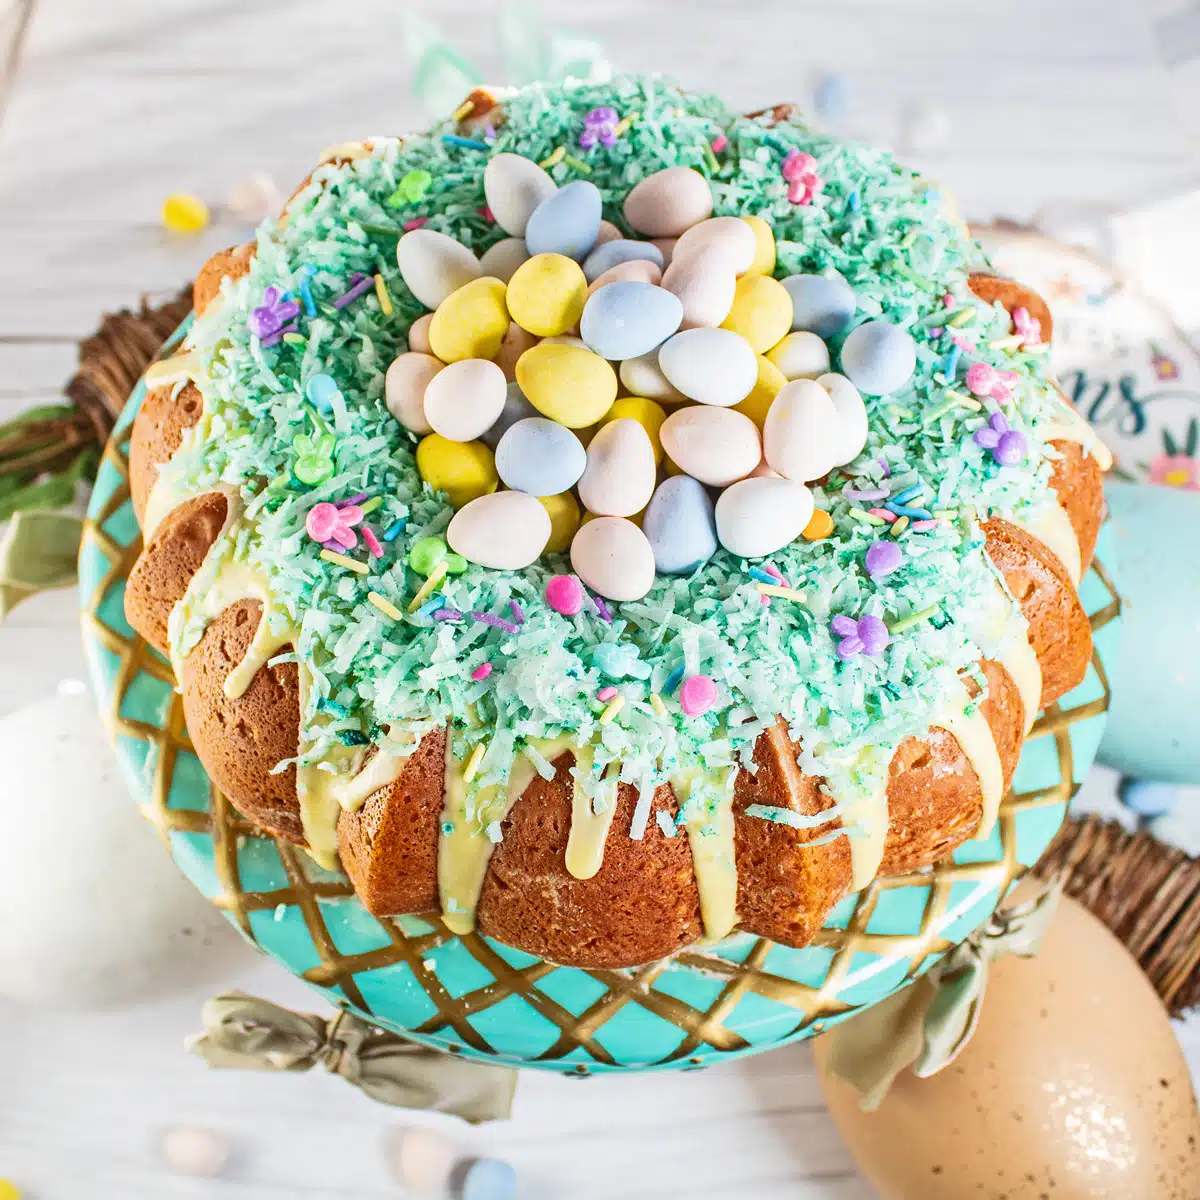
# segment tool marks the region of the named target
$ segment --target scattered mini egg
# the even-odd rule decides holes
[[[570,616],[577,614],[582,610],[585,598],[583,587],[573,575],[556,575],[547,582],[545,589],[545,598],[548,605],[555,611],[563,615]]]
[[[766,416],[775,397],[788,381],[781,371],[769,358],[760,355],[756,357],[757,375],[755,385],[747,397],[734,406],[734,410],[742,413],[750,418],[761,432]]]
[[[172,233],[194,234],[202,231],[209,225],[210,215],[208,206],[200,197],[186,193],[172,193],[164,199],[161,210],[161,219],[165,228]]]
[[[756,356],[749,343],[737,333],[724,329],[697,328],[675,334],[659,349],[658,365],[670,383],[686,396],[704,405],[729,407],[746,398],[754,387],[758,376]]]
[[[682,328],[687,329],[720,326],[729,314],[732,307],[737,285],[737,277],[719,250],[701,248],[689,256],[674,259],[663,275],[662,286],[679,298],[683,308]]]
[[[619,366],[620,382],[634,395],[653,400],[661,404],[677,404],[685,402],[687,398],[673,386],[662,372],[658,362],[658,352],[656,350],[637,358],[622,361]]]
[[[662,574],[689,575],[716,552],[718,545],[713,503],[706,489],[700,481],[687,475],[676,475],[663,481],[654,493],[643,517],[642,528],[651,546],[657,571]]]
[[[491,427],[478,439],[494,450],[505,432],[516,422],[524,419],[538,416],[538,412],[528,401],[521,392],[515,381],[506,383],[506,395],[504,405],[499,416]]]
[[[500,491],[473,499],[455,513],[446,530],[446,539],[451,548],[472,563],[497,570],[519,570],[530,566],[542,553],[551,535],[551,519],[546,509],[535,496],[517,491]]]
[[[761,443],[758,430],[751,419],[733,410],[709,406],[681,408],[668,416],[660,431],[664,451],[679,468],[703,483],[723,487],[749,475],[759,463],[761,456]]]
[[[405,233],[397,242],[396,259],[403,281],[419,302],[429,309],[435,310],[453,293],[482,274],[482,268],[477,258],[468,248],[449,236],[429,229],[419,228]]]
[[[427,354],[432,354],[432,348],[429,341],[429,330],[433,317],[433,313],[425,313],[416,319],[410,327],[407,335],[408,347],[410,351]]]
[[[655,238],[664,237],[677,238],[692,226],[712,215],[713,201],[710,185],[702,174],[690,167],[676,166],[663,169],[642,179],[626,196],[623,206],[624,216],[633,229]]]
[[[620,281],[601,287],[587,301],[580,319],[580,334],[586,344],[602,358],[617,361],[639,357],[655,349],[678,329],[683,316],[683,308],[678,298],[665,289],[647,283]]]
[[[611,267],[589,284],[587,291],[588,299],[601,288],[611,283],[625,281],[658,285],[662,279],[662,271],[656,263],[648,259],[631,259]]]
[[[551,535],[542,553],[563,553],[567,551],[576,532],[580,526],[581,514],[579,504],[572,492],[566,491],[558,494],[538,496],[539,501],[547,511],[551,521]]]
[[[618,398],[600,422],[600,427],[609,422],[626,418],[633,419],[645,430],[653,448],[656,466],[662,460],[662,449],[660,435],[661,427],[666,418],[666,413],[663,408],[652,400],[638,395],[632,395]]]
[[[651,239],[653,243],[659,250],[663,256],[664,269],[672,264],[675,249],[678,239],[673,237],[660,237]]]
[[[844,114],[850,105],[851,89],[847,77],[839,72],[831,72],[822,76],[816,83],[813,93],[814,110],[818,115],[827,119],[835,119]]]
[[[819,376],[816,381],[830,396],[837,418],[831,449],[834,466],[842,466],[852,461],[865,449],[868,433],[868,418],[866,408],[858,389],[843,375],[831,372]]]
[[[464,359],[450,364],[434,374],[427,385],[424,397],[425,418],[434,432],[452,441],[469,442],[482,437],[498,419],[506,402],[507,384],[501,369],[492,362],[485,359]]]
[[[645,429],[634,419],[622,418],[602,425],[586,450],[586,467],[578,482],[579,498],[589,511],[598,515],[628,517],[640,512],[649,502],[654,490],[656,467],[652,443]]]
[[[570,553],[572,567],[584,584],[607,599],[621,602],[641,599],[654,584],[655,566],[654,555],[649,542],[640,528],[630,520],[620,517],[599,516],[581,526],[572,543]]]
[[[509,237],[497,242],[482,254],[480,264],[483,275],[499,279],[508,285],[515,271],[531,257],[523,238]]]
[[[618,227],[606,219],[601,219],[596,240],[596,246],[600,246],[609,241],[623,238],[625,236]]]
[[[538,338],[523,328],[517,322],[511,322],[505,334],[494,360],[501,368],[509,382],[515,381],[516,364],[525,352],[538,344]]]
[[[593,282],[610,269],[624,262],[645,260],[654,263],[661,271],[664,265],[662,252],[652,242],[618,238],[597,245],[586,258],[583,264],[584,273],[589,283]]]
[[[418,1126],[398,1130],[393,1138],[389,1140],[389,1162],[395,1177],[402,1186],[421,1195],[442,1194],[446,1188],[457,1157],[454,1143],[435,1130]]]
[[[553,496],[567,491],[579,481],[588,463],[588,453],[574,432],[561,424],[541,416],[533,416],[514,423],[501,437],[496,448],[496,469],[501,480],[510,488],[537,496]]]
[[[905,386],[911,378],[916,366],[916,345],[910,334],[883,320],[871,320],[853,329],[843,343],[840,356],[842,372],[862,393],[874,396],[888,395]]]
[[[851,322],[857,309],[857,300],[851,287],[842,278],[803,274],[786,277],[782,283],[791,296],[793,308],[792,329],[812,332],[824,339],[839,335]]]
[[[721,327],[739,334],[747,341],[756,354],[765,354],[781,340],[792,327],[793,309],[790,295],[779,281],[764,275],[743,275],[737,282],[732,306]]]
[[[516,371],[517,381],[526,397],[540,413],[573,429],[583,428],[596,423],[609,409],[616,398],[617,378],[610,364],[603,358],[589,350],[567,345],[539,344],[525,352],[517,362]]]
[[[530,218],[539,206],[558,190],[554,181],[545,169],[532,160],[513,153],[499,153],[490,158],[484,171],[483,183],[486,203],[500,228],[515,238],[523,238]]]
[[[746,273],[755,274],[772,275],[776,265],[776,245],[772,227],[760,216],[746,216],[740,218],[750,226],[755,236],[756,244],[755,256]]]
[[[830,370],[830,356],[825,342],[817,334],[807,331],[796,331],[788,334],[776,345],[769,350],[766,356],[780,371],[787,380],[802,378],[814,379]]]
[[[433,429],[425,415],[424,398],[429,384],[444,367],[443,362],[428,354],[410,351],[396,357],[389,366],[385,376],[385,403],[390,413],[407,429],[419,435],[429,434]]]
[[[815,509],[808,523],[802,532],[802,536],[808,541],[818,541],[830,536],[834,530],[834,523],[832,517],[827,511],[820,509]]]
[[[471,358],[492,359],[497,357],[510,324],[506,301],[506,287],[499,279],[482,277],[465,284],[445,299],[434,312],[429,332],[430,343],[434,354],[445,363]]]
[[[540,337],[563,335],[580,321],[587,293],[587,282],[583,271],[574,259],[555,253],[541,253],[530,258],[516,270],[509,282],[506,295],[508,310],[514,321],[530,332]]]
[[[714,680],[709,675],[697,674],[688,677],[682,683],[679,690],[679,703],[686,716],[700,715],[712,708],[718,700],[718,689]]]
[[[705,251],[709,252],[713,262],[722,261],[735,276],[749,272],[756,259],[758,251],[758,240],[755,228],[740,217],[723,216],[710,218],[692,226],[681,234],[676,243],[672,260],[673,264],[679,264],[687,257]]]
[[[500,1160],[483,1158],[473,1162],[464,1175],[461,1188],[461,1200],[515,1200],[517,1193],[517,1178],[515,1169],[508,1163]]]
[[[762,437],[764,458],[771,467],[786,478],[799,483],[820,479],[832,469],[838,419],[830,394],[814,380],[800,379],[788,383],[778,394],[766,417]]]
[[[283,197],[273,179],[264,172],[256,172],[234,184],[229,193],[227,203],[231,212],[241,220],[256,225],[278,212],[282,206]]]
[[[161,1153],[166,1164],[177,1173],[193,1177],[212,1177],[220,1173],[229,1158],[229,1146],[224,1136],[212,1129],[202,1127],[178,1126],[165,1130],[161,1140]]]
[[[460,508],[472,500],[495,491],[499,481],[495,469],[492,451],[481,442],[454,442],[432,432],[421,440],[416,451],[417,467],[423,479],[433,488],[447,494],[453,507]]]
[[[558,253],[580,261],[593,249],[599,229],[602,200],[598,187],[585,180],[576,180],[559,189],[542,200],[530,216],[525,229],[525,240],[531,254]]]
[[[722,546],[733,554],[748,558],[757,558],[771,554],[794,541],[800,536],[812,516],[814,505],[811,491],[802,484],[784,478],[752,477],[737,482],[724,489],[716,502],[715,515],[718,537]]]

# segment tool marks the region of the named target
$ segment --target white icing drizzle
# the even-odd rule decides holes
[[[1067,514],[1052,490],[1046,505],[1034,516],[1012,515],[1008,519],[1015,525],[1042,542],[1058,559],[1073,585],[1078,587],[1082,576],[1082,557],[1078,538]]]
[[[580,782],[592,774],[594,762],[594,747],[589,744],[575,750],[574,779],[571,825],[565,855],[565,865],[568,872],[577,879],[584,880],[594,877],[602,866],[605,846],[616,809],[618,783],[616,779],[605,779],[598,782],[596,797],[588,796]]]
[[[982,601],[970,625],[970,636],[980,646],[984,656],[997,662],[1005,669],[1016,687],[1022,701],[1025,733],[1031,728],[1041,703],[1042,677],[1040,665],[1029,641],[1029,627],[1017,603],[1006,590],[1002,578],[996,576],[994,588]]]
[[[887,792],[890,779],[889,763],[891,755],[886,753],[882,747],[870,747],[863,751],[860,777],[865,775],[870,781],[848,795],[835,794],[849,838],[852,871],[851,890],[857,891],[867,886],[876,877],[883,858],[890,822]]]
[[[993,734],[977,702],[968,698],[962,706],[949,708],[933,723],[933,727],[943,728],[953,736],[978,777],[982,795],[982,815],[979,827],[974,836],[978,838],[989,836],[994,826],[1003,794],[1003,770]],[[967,709],[974,707],[974,712],[968,715]]]
[[[341,808],[350,812],[356,812],[372,794],[394,782],[401,776],[409,759],[418,747],[419,740],[413,737],[410,742],[394,749],[390,738],[387,746],[380,746],[375,755],[368,760],[356,774],[346,780],[338,790],[338,798]]]
[[[1037,433],[1046,442],[1061,440],[1077,442],[1096,460],[1102,471],[1109,471],[1114,463],[1111,452],[1085,418],[1066,402],[1060,402],[1056,419],[1038,424]]]
[[[711,772],[699,767],[684,769],[671,775],[670,781],[686,823],[706,940],[717,941],[727,936],[737,923],[737,898],[738,878],[735,854],[733,800],[737,769],[735,765]],[[689,806],[688,802],[699,783],[717,796],[716,810],[710,815],[703,805]]]
[[[337,823],[341,809],[339,791],[346,781],[346,774],[339,773],[338,766],[345,764],[354,765],[364,754],[363,748],[333,747],[317,762],[297,764],[296,788],[300,819],[310,855],[323,868],[334,870],[338,868]],[[303,663],[298,663],[300,713],[306,712],[312,675]],[[311,750],[312,743],[303,737],[303,721],[297,748],[301,759]]]
[[[242,506],[239,491],[227,485],[219,485],[201,491],[187,485],[175,469],[177,458],[199,441],[207,437],[208,418],[202,416],[198,423],[184,430],[180,444],[168,462],[159,466],[146,501],[142,522],[143,541],[148,543],[161,522],[177,507],[206,491],[220,491],[229,498],[231,514],[235,507],[240,518]],[[227,519],[226,529],[232,525],[232,520]]]
[[[151,363],[144,374],[145,385],[149,390],[188,380],[198,381],[204,378],[204,363],[202,355],[195,350]]]

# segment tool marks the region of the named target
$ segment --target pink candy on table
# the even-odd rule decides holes
[[[545,589],[545,598],[548,605],[555,611],[563,615],[572,616],[580,612],[584,602],[584,593],[582,585],[574,575],[557,575],[549,580]]]
[[[597,699],[602,702],[607,702],[612,699],[618,694],[618,689],[614,686],[610,685],[600,689],[597,693]]]
[[[716,682],[708,675],[698,674],[689,677],[683,681],[679,693],[679,702],[684,713],[689,716],[699,715],[713,707],[719,697]]]

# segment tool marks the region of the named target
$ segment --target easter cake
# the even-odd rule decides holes
[[[807,945],[839,899],[877,878],[916,872],[991,829],[1034,715],[1081,681],[1091,653],[1090,625],[1075,590],[1098,536],[1105,451],[1047,374],[1050,315],[1035,293],[993,274],[942,191],[882,153],[811,130],[787,106],[745,117],[653,78],[625,77],[603,85],[536,86],[501,95],[479,90],[431,133],[335,146],[253,243],[214,256],[195,280],[193,322],[172,356],[152,366],[131,437],[129,486],[145,543],[125,589],[129,623],[173,664],[192,743],[213,781],[246,817],[346,874],[373,915],[427,914],[561,964],[612,968],[645,963],[740,929],[795,947]]]

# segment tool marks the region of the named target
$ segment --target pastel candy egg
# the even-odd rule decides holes
[[[598,233],[601,216],[601,195],[596,185],[580,180],[569,184],[546,197],[531,214],[525,229],[525,240],[531,254],[558,253],[581,261],[593,248]]]
[[[493,424],[479,439],[487,445],[494,449],[505,432],[519,420],[538,416],[538,412],[526,399],[515,382],[507,382],[505,402],[498,417]]]
[[[601,421],[600,426],[613,421],[627,418],[636,421],[645,431],[652,445],[656,466],[662,459],[662,449],[660,435],[661,427],[666,418],[666,413],[663,408],[652,400],[638,395],[633,395],[617,399]]]
[[[561,334],[547,337],[543,339],[541,344],[552,345],[567,345],[587,349],[586,344],[583,339],[577,336],[569,334]]]
[[[622,418],[603,425],[597,432],[586,451],[586,467],[578,483],[579,496],[585,507],[593,514],[626,517],[638,513],[647,505],[654,491],[656,467],[652,443],[643,426],[629,418]]]
[[[724,329],[699,328],[681,332],[670,338],[659,350],[658,362],[663,375],[684,395],[702,404],[727,407],[738,403],[749,395],[758,377],[758,368],[755,353],[746,340],[737,333]]]
[[[449,364],[433,376],[425,390],[424,407],[426,420],[434,432],[452,441],[469,442],[481,437],[496,421],[503,409],[506,400],[507,386],[503,373],[493,362],[482,359],[468,359]]]
[[[666,404],[680,404],[688,399],[667,380],[658,363],[658,351],[653,351],[645,355],[622,361],[619,366],[620,382],[634,395],[657,401]]]
[[[715,506],[717,534],[722,546],[731,553],[746,558],[757,558],[774,553],[799,537],[812,517],[814,506],[812,493],[806,486],[785,478],[755,477],[737,482],[723,490]]]
[[[637,600],[644,596],[654,584],[655,560],[649,541],[638,526],[626,518],[601,516],[582,525],[571,544],[570,556],[572,568],[586,586],[608,599],[620,602]]]
[[[686,329],[719,326],[728,316],[733,304],[737,283],[736,275],[719,249],[701,248],[692,255],[674,258],[663,275],[662,286],[679,298],[683,308],[682,326]]]
[[[423,479],[433,488],[447,494],[453,507],[458,508],[479,497],[494,492],[498,484],[492,451],[480,442],[455,443],[434,432],[421,439],[416,452],[417,467]]]
[[[472,563],[497,570],[519,570],[529,566],[540,556],[551,534],[551,518],[537,497],[518,491],[500,491],[471,500],[454,515],[446,530],[446,539],[451,548]]]
[[[646,260],[654,263],[661,270],[663,266],[663,256],[661,251],[651,242],[619,238],[604,242],[592,250],[583,263],[583,269],[588,282],[592,282],[605,272],[623,262]]]
[[[490,158],[485,168],[483,181],[486,202],[500,228],[514,237],[524,237],[531,214],[547,199],[559,189],[547,171],[532,160],[513,153],[501,153]]]
[[[728,315],[722,323],[722,328],[741,334],[749,343],[755,353],[766,353],[786,335],[792,324],[793,308],[790,295],[780,282],[769,276],[755,275],[743,275],[737,282],[733,303]]]
[[[515,380],[516,363],[524,353],[538,343],[538,338],[513,321],[509,326],[494,360],[504,373],[507,380],[511,382]]]
[[[407,335],[408,347],[410,351],[428,354],[432,352],[428,334],[429,328],[432,322],[432,313],[425,313],[414,321],[410,327]]]
[[[550,537],[544,549],[544,553],[563,553],[567,551],[576,532],[580,526],[581,512],[578,502],[572,492],[568,491],[556,495],[538,496],[539,501],[547,511],[551,521],[551,532]]]
[[[855,293],[842,278],[802,274],[785,278],[782,282],[792,299],[793,309],[792,329],[812,332],[823,338],[829,338],[842,332],[852,320],[857,308]]]
[[[495,452],[496,470],[501,480],[510,488],[537,496],[548,496],[567,491],[581,478],[588,460],[587,453],[576,435],[566,427],[544,417],[535,416],[515,422],[500,439]]]
[[[623,238],[624,235],[618,227],[606,219],[602,219],[600,222],[595,245],[600,246],[607,242]]]
[[[693,225],[708,218],[712,214],[713,201],[710,185],[702,174],[690,167],[676,166],[661,170],[643,179],[627,194],[623,207],[625,218],[635,230],[653,237],[678,237]]]
[[[517,362],[516,372],[518,384],[526,397],[540,413],[572,429],[581,429],[596,423],[611,407],[617,392],[617,377],[610,364],[603,358],[587,349],[561,344],[540,344],[525,352]]]
[[[443,361],[448,363],[470,358],[493,359],[498,354],[510,324],[505,298],[506,286],[498,279],[483,277],[471,281],[447,297],[436,309],[430,326],[429,337],[433,353]]]
[[[835,373],[825,373],[815,380],[830,396],[837,418],[837,423],[832,444],[833,466],[840,466],[849,463],[862,452],[866,444],[868,433],[868,416],[860,393],[845,376]]]
[[[800,379],[788,383],[777,395],[766,417],[762,436],[764,456],[768,464],[786,478],[801,483],[820,478],[832,470],[839,420],[829,393],[814,380]]]
[[[436,231],[420,228],[404,234],[397,243],[396,257],[402,280],[419,302],[429,309],[435,309],[453,293],[482,274],[482,268],[477,258],[468,248],[449,236]]]
[[[858,326],[847,335],[841,350],[842,373],[863,393],[874,396],[888,395],[905,386],[911,378],[916,366],[916,347],[913,338],[905,331],[884,320],[873,320]]]
[[[661,574],[688,575],[715,553],[718,545],[713,504],[703,484],[689,475],[678,475],[666,479],[656,490],[644,514],[642,528],[653,550],[656,569]]]
[[[755,259],[757,244],[754,229],[741,218],[725,216],[704,220],[683,232],[676,242],[672,262],[678,264],[688,257],[707,250],[723,262],[735,276],[748,272]]]
[[[481,268],[484,275],[500,279],[507,284],[519,266],[530,258],[529,252],[522,238],[510,237],[501,240],[484,252],[480,259]]]
[[[515,1168],[509,1163],[498,1159],[480,1158],[471,1163],[463,1176],[461,1190],[461,1200],[517,1200],[517,1176]]]
[[[424,410],[424,395],[429,384],[445,365],[431,355],[409,351],[396,357],[388,368],[385,377],[385,402],[389,412],[407,429],[419,435],[432,432],[432,427],[426,418]]]
[[[663,288],[642,282],[618,281],[600,288],[586,302],[580,322],[580,334],[587,345],[604,359],[621,360],[638,357],[651,351],[677,330],[683,315],[682,305],[678,298]]]
[[[788,333],[782,340],[768,351],[766,356],[780,371],[786,379],[807,378],[813,379],[829,370],[830,358],[826,344],[817,334],[807,331]]]
[[[754,258],[746,273],[768,275],[773,275],[776,263],[776,244],[771,226],[760,216],[746,216],[739,219],[746,222],[754,233],[756,245]]]
[[[663,424],[660,435],[665,453],[682,471],[703,483],[723,487],[750,474],[760,462],[761,444],[758,430],[751,419],[731,409],[703,406],[682,408],[669,415]]]
[[[675,250],[678,239],[674,237],[661,237],[651,239],[653,243],[659,250],[663,256],[664,268],[672,263]]]
[[[775,397],[788,381],[778,367],[765,356],[759,355],[756,359],[758,373],[754,387],[746,398],[733,407],[737,411],[749,417],[760,431],[765,423],[766,416]]]
[[[510,316],[521,326],[538,337],[560,336],[577,324],[584,307],[588,286],[583,271],[574,259],[555,253],[543,253],[531,257],[515,271],[508,285],[506,299]]]
[[[647,259],[636,259],[620,263],[606,271],[589,284],[586,295],[589,299],[601,288],[611,283],[626,281],[658,285],[662,278],[662,271],[656,263]]]

